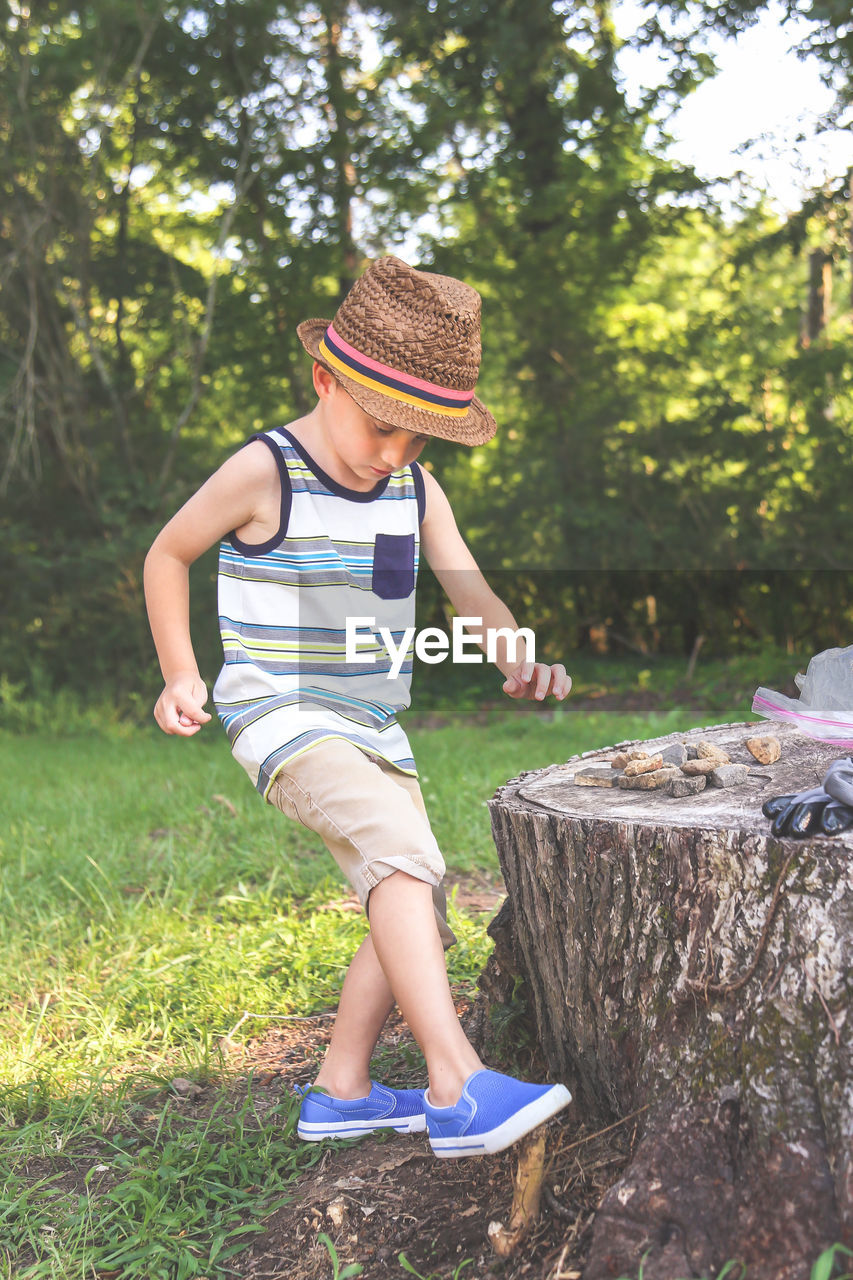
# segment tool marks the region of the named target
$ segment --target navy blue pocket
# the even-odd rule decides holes
[[[414,534],[399,535],[378,533],[375,541],[372,584],[374,593],[383,599],[398,599],[407,597],[414,589],[415,581],[414,562],[415,540]]]

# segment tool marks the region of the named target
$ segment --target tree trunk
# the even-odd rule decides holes
[[[612,748],[517,778],[499,790],[489,807],[513,916],[517,962],[532,994],[538,1036],[551,1076],[568,1084],[585,1119],[604,1124],[644,1107],[640,1140],[629,1168],[602,1200],[583,1280],[636,1275],[644,1255],[644,1280],[715,1276],[731,1258],[746,1264],[749,1280],[808,1280],[811,1264],[833,1242],[853,1243],[853,1101],[850,946],[853,935],[853,835],[799,841],[774,839],[760,809],[764,799],[817,785],[831,760],[845,753],[772,725],[783,747],[779,762],[762,767],[746,752],[745,739],[771,728],[735,724],[672,736],[661,743],[710,741],[753,769],[745,785],[675,800],[664,793],[583,787],[572,782],[576,767],[606,760]]]
[[[333,160],[335,172],[333,194],[336,226],[341,254],[342,269],[339,275],[339,302],[343,299],[352,287],[357,275],[358,254],[353,235],[353,207],[356,185],[356,174],[352,154],[353,150],[348,113],[348,92],[345,86],[341,45],[343,27],[348,15],[349,6],[346,0],[335,0],[324,9],[326,29],[325,68],[327,95],[327,112],[330,130],[329,152]]]
[[[805,350],[818,339],[828,324],[831,301],[832,279],[832,255],[823,250],[819,249],[811,252],[809,259],[809,286],[807,307],[801,337],[801,346]]]

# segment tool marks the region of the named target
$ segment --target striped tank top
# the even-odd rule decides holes
[[[325,473],[287,430],[279,429],[257,436],[274,454],[281,481],[281,519],[277,535],[262,545],[246,545],[232,533],[220,546],[218,581],[219,616],[224,662],[212,694],[234,754],[262,795],[267,795],[278,770],[318,742],[341,737],[413,776],[417,773],[409,743],[395,715],[409,705],[412,664],[411,643],[397,675],[390,679],[392,659],[378,631],[388,627],[398,648],[406,628],[414,627],[415,591],[424,500],[423,475],[416,462],[393,473],[367,492],[347,489]],[[347,618],[374,619],[358,624],[356,661],[346,661]]]

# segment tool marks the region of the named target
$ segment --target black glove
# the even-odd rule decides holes
[[[821,818],[822,829],[828,834],[833,835],[848,829],[853,825],[853,756],[835,761],[824,776],[823,788],[831,798]]]
[[[776,797],[766,801],[762,808],[763,815],[772,819],[771,832],[776,837],[787,836],[795,838],[805,838],[814,834],[836,835],[853,826],[853,757],[835,761],[826,773],[823,786],[810,789],[796,794]]]

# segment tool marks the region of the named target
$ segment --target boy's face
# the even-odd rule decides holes
[[[400,469],[419,457],[428,438],[382,422],[366,413],[323,366],[314,364],[314,384],[318,394],[327,439],[340,465],[350,473],[349,487],[367,491],[392,472]]]

